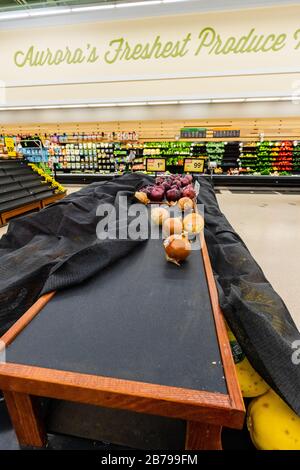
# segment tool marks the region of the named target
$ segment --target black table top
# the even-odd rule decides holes
[[[212,392],[227,393],[226,386],[202,258],[199,250],[193,251],[189,258],[180,268],[166,261],[161,240],[148,240],[128,256],[110,266],[86,282],[58,293],[19,335],[7,349],[7,362],[16,363],[76,372]]]

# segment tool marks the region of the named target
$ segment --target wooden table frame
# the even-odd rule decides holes
[[[204,237],[202,235],[202,254],[207,280],[227,386],[228,394],[214,393],[112,378],[10,363],[0,363],[0,387],[3,391],[10,416],[20,445],[25,446],[43,447],[46,443],[47,437],[37,404],[37,397],[45,397],[151,414],[186,420],[187,426],[185,448],[189,450],[204,449],[210,450],[221,449],[221,434],[222,426],[239,428],[243,426],[245,410],[228,339],[224,320],[219,304],[216,286]],[[7,347],[53,297],[56,292],[52,292],[41,297],[0,339]]]

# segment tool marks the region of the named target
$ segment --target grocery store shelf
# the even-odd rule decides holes
[[[40,209],[64,196],[66,194],[55,194],[54,189],[37,174],[33,172],[32,168],[23,160],[13,160],[9,161],[0,159],[0,226],[5,225],[11,218],[30,211]]]

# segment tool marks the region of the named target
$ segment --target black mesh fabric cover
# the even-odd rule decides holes
[[[300,335],[287,308],[281,298],[274,290],[255,261],[244,243],[220,211],[212,185],[206,178],[200,176],[199,180],[201,187],[198,202],[204,204],[205,216],[205,237],[218,289],[220,306],[229,325],[252,365],[272,388],[300,415],[300,365],[293,364],[292,355],[295,350],[292,346],[294,341],[300,340]]]
[[[114,204],[118,214],[118,208],[120,196],[125,195],[132,197],[137,188],[148,181],[140,175],[131,174],[109,181],[91,184],[77,192],[72,194],[55,204],[51,205],[37,213],[26,215],[10,222],[7,234],[0,239],[0,335],[4,333],[35,301],[41,294],[78,284],[118,259],[126,255],[144,241],[118,240],[108,240],[98,241],[96,234],[96,228],[100,218],[95,214],[99,204]]]
[[[112,203],[118,208],[120,195],[125,194],[131,197],[138,188],[154,180],[149,177],[137,174],[132,174],[101,183],[94,183],[37,213],[28,215],[11,222],[7,234],[0,240],[0,334],[5,332],[33,303],[40,294],[78,284],[127,254],[133,249],[137,248],[144,241],[114,240],[99,241],[96,236],[96,228],[99,218],[96,214],[97,207],[103,203]],[[205,177],[199,177],[200,189],[198,202],[205,205],[205,236],[218,288],[220,304],[228,323],[253,366],[269,384],[300,416],[300,366],[292,363],[292,343],[296,340],[300,340],[300,335],[283,301],[273,289],[243,242],[220,211],[212,185]]]

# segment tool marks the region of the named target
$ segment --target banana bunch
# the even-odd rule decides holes
[[[29,165],[32,169],[34,171],[40,175],[45,180],[41,183],[48,183],[51,187],[51,188],[55,189],[55,193],[62,193],[66,192],[66,189],[60,184],[56,181],[48,174],[42,169],[36,165],[31,163]]]

